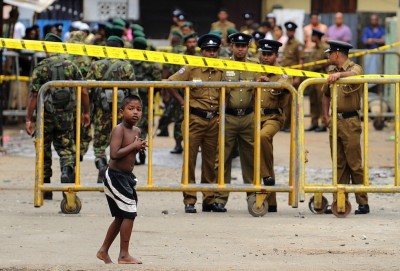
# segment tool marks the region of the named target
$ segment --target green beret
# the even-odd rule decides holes
[[[142,31],[136,30],[133,32],[133,36],[136,37],[141,37],[145,38],[145,35]]]
[[[197,36],[197,33],[193,32],[191,33],[190,33],[186,35],[183,36],[183,42],[185,42],[189,39],[191,38],[195,38],[196,40]]]
[[[193,24],[190,22],[188,21],[186,22],[180,26],[181,29],[185,27],[193,28]]]
[[[180,38],[184,38],[183,37],[182,33],[178,30],[175,29],[171,31],[171,35],[175,36],[179,36]]]
[[[124,20],[120,18],[117,18],[113,19],[112,23],[114,24],[112,25],[117,25],[121,26],[125,28],[125,24],[126,25]]]
[[[120,48],[121,47],[124,47],[125,43],[123,39],[117,36],[110,36],[107,40],[107,42],[117,42],[121,44]]]
[[[213,30],[209,32],[209,34],[218,35],[216,36],[222,37],[222,32],[219,30]]]
[[[117,25],[113,25],[112,28],[112,35],[120,36],[120,38],[123,34],[125,30],[125,28],[121,26]]]
[[[130,27],[133,31],[138,30],[143,32],[144,30],[144,29],[141,25],[137,24],[134,24],[130,25]]]
[[[58,36],[52,33],[48,33],[45,37],[44,39],[45,41],[54,42],[62,42],[62,39]]]
[[[234,28],[230,28],[228,29],[227,30],[227,35],[229,36],[230,35],[239,32]]]
[[[143,37],[135,37],[133,41],[133,44],[134,48],[139,49],[146,49],[148,45],[147,40]]]

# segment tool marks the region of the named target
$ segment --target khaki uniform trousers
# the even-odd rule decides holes
[[[282,123],[277,120],[267,120],[261,123],[261,129],[260,133],[261,137],[260,141],[261,155],[260,168],[260,172],[261,178],[270,176],[275,178],[274,169],[273,144],[273,138],[276,134],[281,129]],[[268,198],[268,204],[271,206],[277,206],[276,196],[276,192],[272,192]]]
[[[353,184],[363,184],[363,175],[361,149],[360,138],[362,130],[359,118],[355,117],[339,120],[337,122],[337,164],[338,184],[350,184],[350,177]],[[363,205],[368,204],[368,198],[367,193],[355,193],[356,200],[359,205]],[[332,135],[331,122],[330,124],[330,137],[331,151],[332,149]],[[334,195],[334,201],[336,196]]]
[[[322,116],[322,99],[323,93],[321,90],[321,85],[313,85],[311,89],[310,90],[310,96],[309,94],[310,100],[310,105],[311,121],[311,125],[314,126],[319,126],[319,120]]]
[[[189,116],[189,144],[188,148],[189,152],[189,183],[195,183],[195,175],[196,161],[199,149],[201,146],[201,155],[202,159],[201,172],[201,183],[216,183],[216,178],[214,168],[215,158],[217,154],[219,128],[218,121],[218,116],[211,119],[207,119],[191,114]],[[197,200],[196,192],[184,192],[183,195],[184,199],[183,201],[185,205],[191,204],[195,204]],[[203,204],[208,205],[215,202],[215,192],[203,192]],[[182,132],[184,127],[182,126]]]
[[[231,183],[232,153],[237,139],[238,140],[239,152],[242,174],[244,183],[249,184],[253,183],[254,169],[254,113],[251,113],[245,116],[238,116],[226,115],[225,130],[225,169],[224,173],[225,183],[229,184]],[[216,200],[216,203],[220,203],[226,205],[229,196],[229,192],[221,192]]]

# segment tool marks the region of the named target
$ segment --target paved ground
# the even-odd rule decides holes
[[[300,203],[299,208],[293,209],[287,205],[287,194],[278,194],[279,212],[259,218],[252,217],[248,214],[244,193],[232,193],[226,214],[202,213],[188,215],[183,212],[182,197],[180,193],[164,193],[140,192],[139,197],[139,216],[135,223],[131,246],[133,254],[144,262],[143,266],[133,267],[138,270],[341,270],[400,270],[400,260],[398,256],[400,202],[396,194],[370,194],[371,214],[366,216],[349,215],[345,220],[329,215],[314,215],[308,209],[307,203]],[[0,153],[0,270],[125,270],[132,268],[118,265],[106,266],[96,259],[95,254],[101,243],[111,219],[104,195],[100,193],[79,193],[84,207],[79,215],[65,215],[60,213],[61,193],[56,193],[53,201],[48,201],[40,208],[33,208],[34,149],[32,141],[19,127],[11,126],[6,131],[5,153]],[[370,131],[370,177],[373,184],[387,184],[393,182],[394,142],[387,139],[394,133],[390,122],[383,132]],[[313,182],[330,182],[330,160],[327,133],[306,133],[306,146],[308,150],[307,180]],[[154,181],[161,183],[179,183],[181,171],[181,156],[168,154],[173,145],[173,138],[155,138]],[[277,133],[274,144],[277,183],[288,183],[289,134]],[[94,166],[92,153],[90,150],[82,165],[82,182],[95,182],[97,172]],[[236,183],[241,183],[240,163],[236,158],[233,171]],[[136,175],[145,183],[147,166],[140,166],[134,169]],[[118,241],[109,251],[114,261],[118,255]],[[59,179],[58,160],[54,159],[54,183]],[[201,210],[201,197],[196,209]],[[351,202],[356,207],[354,197],[350,196]]]

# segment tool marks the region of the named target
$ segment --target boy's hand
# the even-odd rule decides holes
[[[147,143],[148,142],[136,136],[134,140],[131,144],[134,144],[134,148],[139,151],[143,151],[148,147]]]

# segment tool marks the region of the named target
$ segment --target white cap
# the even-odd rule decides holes
[[[84,31],[85,30],[90,31],[90,29],[89,25],[85,23],[81,23],[79,30]]]
[[[75,21],[71,23],[71,26],[76,29],[80,29],[82,22],[80,21]]]

